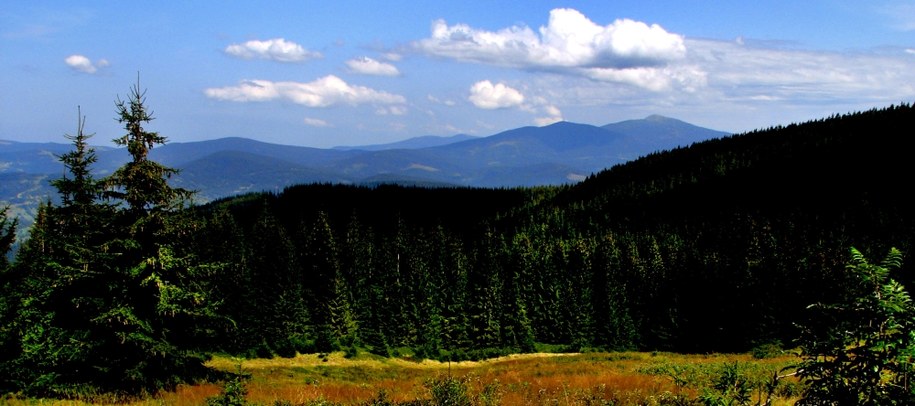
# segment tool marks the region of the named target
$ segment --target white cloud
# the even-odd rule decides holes
[[[303,119],[304,124],[314,127],[332,127],[327,121],[319,119],[307,117]]]
[[[321,58],[321,53],[307,50],[300,45],[294,42],[288,41],[282,38],[275,38],[263,41],[257,40],[248,41],[240,44],[232,44],[225,48],[225,53],[237,57],[245,59],[263,59],[272,60],[280,62],[300,62],[308,59]]]
[[[577,118],[588,111],[599,112],[585,122],[600,122],[656,114],[670,115],[713,128],[730,131],[764,128],[773,124],[797,122],[844,112],[864,110],[902,102],[912,102],[915,95],[915,58],[903,47],[853,51],[822,51],[806,50],[748,39],[741,46],[731,39],[719,40],[685,40],[689,51],[684,60],[666,67],[667,91],[660,93],[633,86],[621,86],[614,82],[593,80],[583,76],[531,75],[525,82],[524,94],[529,96],[540,95],[566,112],[575,110]],[[538,110],[533,117],[548,116]],[[701,83],[690,83],[698,78],[705,78]],[[533,106],[543,105],[529,100]]]
[[[681,66],[655,67],[636,67],[620,69],[600,68],[586,68],[581,70],[582,75],[594,80],[629,84],[653,91],[666,91],[674,88],[690,92],[705,86],[707,82],[707,72],[695,66]]]
[[[413,48],[425,54],[464,61],[535,70],[545,70],[583,76],[596,80],[626,83],[654,90],[662,90],[681,81],[674,79],[662,79],[664,75],[692,73],[692,71],[677,71],[664,68],[687,57],[686,45],[682,36],[668,32],[661,27],[627,19],[619,19],[606,26],[597,25],[578,11],[571,9],[555,9],[550,12],[549,23],[536,33],[526,26],[514,26],[497,31],[478,30],[464,24],[449,25],[441,19],[433,23],[431,37],[415,42]]]
[[[346,63],[352,72],[360,74],[384,76],[396,76],[400,74],[398,70],[394,65],[378,61],[368,57],[363,57],[346,61]]]
[[[77,54],[68,56],[64,61],[71,68],[82,73],[93,74],[97,73],[99,69],[109,66],[109,62],[105,59],[101,59],[93,63],[88,57]]]
[[[469,99],[476,107],[484,109],[497,109],[521,106],[524,101],[524,96],[517,90],[500,83],[494,84],[488,80],[484,80],[476,83],[471,86]]]
[[[280,100],[285,100],[310,107],[326,107],[339,104],[359,105],[364,104],[405,104],[406,100],[403,96],[373,89],[367,87],[350,85],[336,76],[329,75],[307,83],[286,81],[282,82],[276,82],[264,80],[252,80],[242,81],[239,85],[217,88],[207,88],[204,92],[207,97],[220,100],[243,102]]]

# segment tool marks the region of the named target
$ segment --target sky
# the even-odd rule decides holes
[[[0,140],[67,143],[63,135],[75,133],[79,114],[86,118],[85,132],[95,134],[92,144],[107,145],[125,132],[115,119],[115,106],[138,82],[156,119],[145,127],[177,143],[243,136],[270,143],[318,147],[388,143],[418,136],[468,134],[482,137],[522,126],[539,126],[561,121],[600,125],[659,114],[717,130],[736,133],[915,101],[915,2],[892,0],[858,1],[546,1],[267,1],[200,1],[183,2],[9,1],[0,9]]]

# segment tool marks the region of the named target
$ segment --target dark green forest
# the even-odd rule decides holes
[[[425,188],[390,185],[361,186],[324,184],[292,186],[279,193],[248,194],[197,206],[186,204],[191,192],[169,186],[168,179],[176,171],[146,159],[149,150],[167,139],[143,128],[150,121],[139,85],[116,106],[127,135],[115,141],[129,150],[133,160],[106,178],[93,177],[94,154],[80,120],[72,152],[59,157],[68,173],[54,183],[61,201],[42,205],[28,236],[10,263],[0,263],[0,389],[45,397],[97,391],[139,393],[207,376],[202,362],[213,352],[258,358],[337,350],[453,360],[535,351],[544,343],[567,351],[640,349],[697,353],[743,351],[767,343],[791,348],[811,314],[810,303],[835,303],[857,288],[857,277],[845,267],[852,246],[868,257],[881,257],[894,246],[902,253],[896,279],[907,286],[912,280],[909,256],[915,234],[908,137],[915,133],[915,107],[906,104],[739,134],[658,153],[596,173],[580,184],[558,187],[503,189]],[[0,216],[0,248],[12,248],[16,225],[12,219]]]

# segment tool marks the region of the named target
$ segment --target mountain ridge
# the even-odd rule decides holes
[[[362,184],[397,183],[424,185],[475,187],[509,187],[554,185],[575,183],[598,171],[656,151],[673,148],[697,140],[723,137],[729,133],[699,127],[679,120],[654,115],[646,118],[598,126],[563,121],[542,127],[527,126],[508,130],[484,137],[458,135],[447,137],[418,137],[392,143],[349,148],[319,148],[274,144],[241,137],[230,137],[191,142],[171,142],[150,151],[150,158],[181,171],[172,180],[176,185],[197,191],[196,202],[201,203],[241,193],[279,190],[296,184],[317,183]],[[0,140],[0,176],[21,175],[4,188],[0,200],[15,207],[36,207],[39,202],[56,196],[47,181],[66,173],[57,156],[70,150],[71,145],[63,143],[32,143]],[[93,168],[97,176],[104,176],[127,162],[129,157],[124,148],[96,146],[98,161]]]

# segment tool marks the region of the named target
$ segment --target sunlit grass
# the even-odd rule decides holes
[[[517,355],[482,361],[442,362],[427,360],[419,362],[401,359],[362,355],[347,359],[342,353],[299,355],[293,358],[254,359],[248,360],[216,356],[208,365],[217,370],[246,374],[247,401],[270,406],[276,401],[287,401],[293,404],[306,404],[318,399],[339,404],[356,404],[376,398],[383,390],[388,399],[399,402],[430,398],[429,381],[449,377],[460,380],[473,398],[506,405],[575,405],[609,401],[615,404],[659,404],[664,398],[679,396],[694,399],[703,387],[708,387],[715,372],[724,365],[737,363],[749,374],[765,379],[778,370],[796,361],[792,355],[761,360],[740,354],[687,355],[666,353],[623,352],[619,353],[559,354],[533,354]],[[202,405],[206,398],[218,394],[222,386],[217,383],[180,386],[176,391],[161,393],[151,398],[130,403],[134,405]],[[85,405],[79,402],[11,400],[10,405]],[[791,404],[787,399],[775,404]],[[682,372],[682,377],[672,376]]]

